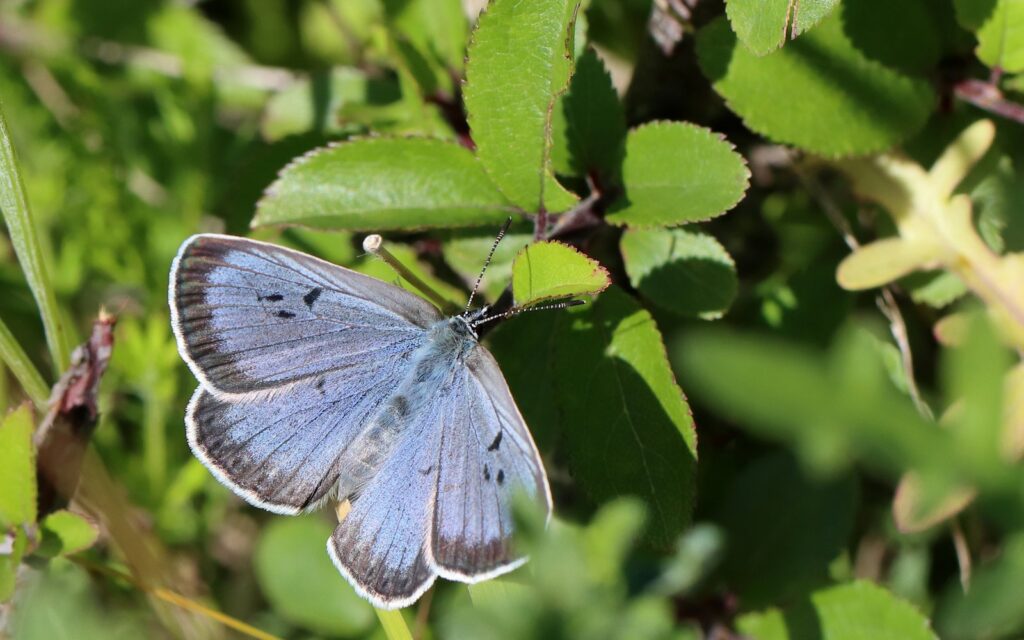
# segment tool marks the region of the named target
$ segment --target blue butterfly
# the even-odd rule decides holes
[[[526,561],[512,549],[511,496],[523,491],[551,514],[550,488],[537,449],[493,356],[477,340],[476,325],[486,320],[487,308],[447,318],[425,300],[401,288],[280,246],[236,237],[202,234],[185,240],[170,270],[169,304],[179,351],[200,383],[186,410],[187,440],[193,452],[220,481],[251,504],[276,513],[293,514],[317,508],[329,499],[348,500],[352,507],[328,539],[327,551],[342,575],[375,606],[388,609],[409,606],[439,577],[471,583],[506,573]]]

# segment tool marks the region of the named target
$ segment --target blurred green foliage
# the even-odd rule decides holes
[[[857,0],[754,3],[626,0],[496,0],[477,18],[483,2],[451,0],[139,0],[14,0],[0,4],[0,203],[7,233],[0,247],[0,591],[0,632],[19,638],[185,637],[504,638],[1006,638],[1024,635],[1019,585],[1024,578],[1024,369],[1019,361],[1024,325],[1022,76],[1024,14],[1013,0]],[[181,414],[196,383],[177,354],[167,315],[167,271],[180,242],[197,231],[225,232],[275,241],[397,283],[397,273],[362,254],[360,231],[385,231],[391,251],[454,306],[463,304],[498,227],[511,214],[514,222],[480,289],[487,303],[585,294],[591,303],[576,309],[516,316],[486,336],[544,456],[557,506],[550,526],[526,508],[518,514],[526,568],[471,587],[442,581],[413,608],[378,616],[335,571],[322,547],[335,515],[329,511],[291,520],[254,510],[219,486],[186,447]],[[66,511],[37,512],[32,429],[46,411],[46,397],[102,307],[118,317],[113,357],[99,389],[99,417],[75,500]]]

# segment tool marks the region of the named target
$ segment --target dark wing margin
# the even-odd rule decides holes
[[[442,317],[438,310],[423,299],[396,286],[283,247],[237,237],[203,234],[186,239],[173,263],[170,274],[169,299],[173,328],[179,351],[203,386],[217,396],[262,392],[352,366],[382,350],[400,350]]]
[[[434,507],[432,556],[439,575],[448,579],[472,583],[491,578],[515,569],[525,561],[512,547],[513,528],[511,502],[514,492],[523,492],[542,506],[550,518],[552,501],[546,475],[537,449],[494,358],[480,345],[470,355],[462,378],[463,390],[447,406],[440,446],[438,485]]]

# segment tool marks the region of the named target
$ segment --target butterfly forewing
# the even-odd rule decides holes
[[[170,297],[173,324],[181,352],[199,378],[212,393],[235,394],[263,391],[335,370],[349,370],[349,376],[359,376],[361,363],[387,352],[406,352],[441,315],[431,304],[400,288],[286,248],[245,239],[213,235],[197,235],[184,243],[172,267]]]

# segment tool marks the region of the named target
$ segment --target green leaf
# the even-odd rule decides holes
[[[481,270],[484,260],[493,245],[495,237],[493,233],[482,235],[472,235],[457,233],[444,243],[443,254],[446,262],[461,275],[467,283],[472,284]],[[479,290],[488,296],[492,301],[498,298],[511,281],[513,260],[520,251],[534,239],[532,232],[507,232],[494,252]]]
[[[0,425],[0,487],[4,487],[0,494],[0,530],[17,525],[35,523],[37,515],[37,493],[35,467],[35,453],[32,442],[32,437],[34,429],[31,405],[25,404],[6,415]]]
[[[373,624],[374,615],[372,607],[358,595],[333,566],[325,550],[325,544],[331,533],[331,526],[321,519],[311,516],[296,518],[271,520],[264,529],[256,548],[254,559],[254,567],[258,584],[276,612],[289,621],[317,633],[347,637],[360,636]]]
[[[45,410],[50,395],[50,391],[38,370],[29,358],[22,347],[10,331],[5,323],[0,318],[0,361],[8,367],[38,409]]]
[[[574,477],[594,500],[603,502],[622,495],[638,496],[646,503],[649,523],[645,536],[657,547],[668,548],[689,522],[695,494],[696,434],[689,407],[670,370],[659,330],[648,312],[618,288],[612,286],[592,304],[568,313],[570,330],[559,337],[556,372],[560,387],[560,401],[564,415],[572,417],[563,424]]]
[[[698,33],[697,47],[701,68],[732,111],[738,114],[749,128],[775,141],[795,145],[827,157],[837,157],[883,151],[904,140],[922,127],[934,108],[935,98],[929,82],[898,72],[868,58],[855,47],[843,30],[842,9],[828,17],[816,28],[780,50],[760,58],[739,46],[723,18],[710,23]]]
[[[364,131],[363,125],[345,122],[338,116],[341,109],[349,103],[363,104],[369,102],[371,97],[375,104],[385,104],[397,101],[401,96],[396,84],[392,80],[367,78],[365,73],[357,69],[343,67],[305,77],[299,77],[288,86],[276,93],[267,101],[260,124],[260,132],[267,141],[274,142],[287,136],[314,132],[335,136]]]
[[[795,38],[802,33],[816,24],[831,12],[838,3],[838,0],[802,0],[798,3],[791,0],[727,0],[726,11],[731,26],[745,46],[757,55],[765,55],[782,46],[788,34],[791,38]]]
[[[46,557],[64,556],[76,553],[91,547],[96,541],[99,535],[98,527],[93,522],[79,514],[64,510],[58,510],[46,516],[41,523],[42,538],[37,553]]]
[[[990,67],[997,67],[1007,72],[1013,73],[1024,71],[1024,5],[1015,0],[955,0],[958,20],[967,28],[976,32],[978,43],[976,54],[981,61]]]
[[[4,217],[11,243],[39,309],[54,369],[59,372],[68,365],[70,354],[70,342],[63,325],[54,290],[50,282],[49,269],[40,246],[35,225],[20,172],[19,165],[3,111],[0,104],[0,212]]]
[[[960,584],[950,585],[940,601],[935,618],[935,623],[943,638],[954,640],[982,638],[1000,638],[1019,637],[1024,628],[1024,599],[1020,598],[1019,588],[1024,580],[1024,538],[1019,532],[1003,543],[999,558],[978,568],[972,577],[970,590],[965,594]]]
[[[829,563],[843,551],[851,533],[857,504],[857,488],[852,475],[830,482],[814,482],[805,477],[793,459],[786,454],[777,453],[767,455],[749,465],[736,477],[726,495],[719,503],[715,519],[726,532],[728,549],[722,569],[729,588],[739,597],[740,605],[747,610],[786,601],[827,580]]]
[[[604,184],[618,182],[625,153],[626,123],[622,106],[602,61],[592,49],[588,49],[577,62],[568,92],[560,97],[554,111],[552,162],[556,172],[568,175],[586,176],[594,171]]]
[[[748,614],[739,618],[737,626],[742,634],[761,640],[801,640],[807,638],[827,640],[936,640],[936,636],[929,626],[928,620],[910,604],[897,598],[883,588],[867,581],[858,581],[816,591],[808,598],[791,604],[784,610],[772,609],[765,612]]]
[[[543,209],[554,212],[566,210],[575,203],[576,197],[560,186],[550,173],[551,121],[555,100],[568,86],[572,63],[573,24],[577,2],[567,0],[495,0],[481,16],[469,47],[464,96],[471,132],[480,160],[503,193],[516,205],[531,213]]]
[[[391,23],[421,51],[427,52],[437,62],[456,72],[461,71],[463,65],[468,28],[468,23],[460,0],[384,0],[383,5]]]
[[[686,316],[696,316],[706,319],[718,318],[726,311],[735,297],[738,285],[735,265],[730,255],[712,236],[675,229],[630,230],[623,234],[620,246],[631,285],[652,302],[666,310]]]
[[[497,226],[515,210],[493,185],[471,152],[456,144],[430,139],[371,138],[334,145],[308,153],[287,166],[258,203],[253,225],[292,224],[354,230],[375,230],[465,226],[491,224]]]
[[[749,173],[745,161],[721,135],[689,123],[669,122],[654,122],[634,129],[628,134],[623,174],[625,197],[612,205],[605,219],[612,224],[639,227],[671,225],[710,219],[723,213],[737,204],[742,198],[748,186]]]
[[[517,306],[525,306],[553,298],[565,298],[601,292],[611,284],[608,272],[597,262],[569,246],[558,242],[548,241],[527,245],[515,258],[512,268],[512,284],[513,298]]]

